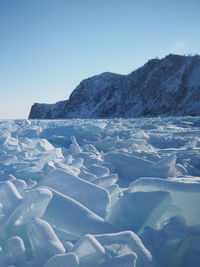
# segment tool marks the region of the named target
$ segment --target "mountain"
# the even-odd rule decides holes
[[[55,104],[43,104],[35,103],[31,108],[29,119],[46,119],[69,118],[98,118],[121,117],[126,118],[131,117],[164,115],[181,116],[189,115],[193,116],[200,115],[200,56],[184,56],[171,54],[162,59],[154,59],[150,60],[143,66],[127,75],[123,75],[106,72],[84,80],[80,83],[72,93],[68,100],[59,102]]]

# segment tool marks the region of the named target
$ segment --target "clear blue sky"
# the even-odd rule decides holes
[[[200,0],[194,0],[62,0],[0,0],[0,118],[27,118],[32,102],[51,103],[68,98],[73,89],[77,86],[82,79],[106,71],[127,74],[143,64],[149,59],[156,56],[163,57],[169,53],[184,54],[200,54]]]

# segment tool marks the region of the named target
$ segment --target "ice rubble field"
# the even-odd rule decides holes
[[[41,121],[18,120],[0,121],[0,267],[12,266],[19,267],[91,267],[95,266],[108,267],[159,267],[171,266],[182,267],[200,267],[200,127],[200,118],[187,117],[183,118],[131,119],[127,120],[118,119],[110,120],[75,120]]]

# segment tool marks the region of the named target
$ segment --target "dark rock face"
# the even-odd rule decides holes
[[[142,67],[133,72],[128,75],[122,75],[111,73],[103,73],[84,80],[80,83],[70,96],[69,100],[58,102],[55,104],[40,104],[36,103],[32,106],[29,117],[31,119],[45,119],[68,118],[103,118],[120,117],[127,118],[132,117],[165,115],[180,116],[191,115],[193,116],[200,115],[200,56],[183,56],[171,54],[162,59],[153,59],[149,61]]]

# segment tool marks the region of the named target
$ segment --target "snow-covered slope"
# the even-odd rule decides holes
[[[84,80],[80,83],[70,96],[69,100],[58,102],[55,104],[41,104],[35,103],[32,107],[30,113],[29,118],[88,118],[111,117],[125,117],[152,116],[165,114],[168,115],[200,115],[200,56],[183,56],[171,54],[162,59],[154,59],[150,60],[142,67],[133,72],[128,75],[123,75],[106,72]]]

